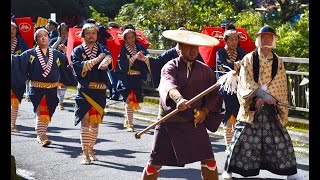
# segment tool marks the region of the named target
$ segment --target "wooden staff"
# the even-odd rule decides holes
[[[140,139],[141,135],[148,131],[149,130],[153,128],[157,125],[165,121],[171,117],[179,112],[178,108],[177,110],[176,108],[175,110],[166,115],[162,118],[141,131],[136,133],[135,136],[136,139]],[[199,94],[188,101],[187,100],[186,105],[190,105],[201,98],[209,93],[221,85],[220,82],[218,82],[216,83]]]

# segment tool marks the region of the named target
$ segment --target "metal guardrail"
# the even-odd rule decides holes
[[[286,70],[288,85],[288,96],[289,104],[293,106],[296,106],[296,111],[307,112],[309,112],[309,84],[300,84],[309,80],[309,72],[292,71]],[[303,58],[285,57],[281,57],[284,63],[292,63],[305,64],[309,64],[309,58]],[[153,56],[157,56],[166,51],[165,50],[149,49],[148,48],[149,53]]]

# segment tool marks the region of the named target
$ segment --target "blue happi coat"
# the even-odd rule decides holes
[[[89,84],[93,82],[102,83],[106,84],[108,77],[107,73],[110,69],[103,70],[99,70],[98,67],[100,63],[98,63],[92,67],[91,71],[87,71],[86,73],[83,73],[84,65],[86,61],[90,60],[90,58],[86,52],[83,45],[79,45],[72,51],[71,58],[73,64],[73,68],[76,76],[76,80],[78,81],[78,90],[77,94],[75,98],[76,103],[75,122],[75,126],[80,122],[92,106],[100,113],[102,118],[103,118],[104,109],[106,104],[106,89],[89,89]],[[110,52],[105,47],[98,43],[97,44],[97,52],[94,58],[99,56],[99,54],[103,52],[107,55],[111,56]],[[88,96],[94,103],[88,101]]]
[[[231,94],[226,92],[222,89],[221,88],[221,93],[222,93],[226,108],[226,110],[225,115],[223,119],[223,122],[225,125],[233,113],[235,117],[236,117],[238,113],[240,105],[239,104],[238,99],[236,94]],[[221,66],[223,65],[227,66],[234,70],[234,62],[230,60],[230,58],[225,48],[224,47],[218,49],[216,54],[216,70],[218,71],[227,72],[230,70]],[[242,59],[246,54],[245,50],[237,46],[236,51],[237,49],[237,54],[236,61],[242,60]],[[216,75],[217,79],[220,79],[218,78],[224,74],[222,73],[217,71]]]
[[[15,74],[11,82],[12,86],[20,88],[25,86],[26,80],[34,81],[44,83],[59,83],[68,84],[72,77],[68,77],[67,68],[67,59],[65,55],[58,51],[50,48],[49,47],[45,56],[47,58],[42,58],[43,54],[38,46],[35,47],[24,52],[20,55],[12,55],[12,70]],[[30,87],[29,97],[34,107],[34,112],[36,112],[38,106],[43,97],[45,96],[47,101],[50,117],[52,117],[58,103],[57,92],[57,88],[44,88],[34,87]],[[44,59],[46,66],[49,70],[45,70],[45,65],[41,64],[40,59]]]
[[[132,56],[123,44],[120,51],[120,55],[118,61],[118,65],[116,71],[116,75],[118,79],[119,80],[123,82],[123,88],[120,92],[124,99],[125,102],[128,96],[128,95],[133,88],[134,92],[135,90],[136,96],[139,102],[143,102],[142,89],[142,85],[144,80],[147,80],[147,76],[149,72],[148,68],[145,62],[144,61],[136,60],[134,62],[130,69],[131,70],[139,71],[141,75],[130,75],[128,74],[129,68],[129,60]],[[145,56],[149,56],[149,53],[145,47],[137,43],[135,43],[137,50],[137,52],[142,51]]]

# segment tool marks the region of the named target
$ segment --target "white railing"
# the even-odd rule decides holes
[[[300,84],[302,83],[309,79],[309,72],[291,71],[286,71],[286,72],[288,80],[288,98],[290,105],[295,106],[297,111],[309,112],[309,84]],[[309,58],[301,58],[285,57],[281,57],[285,64],[286,63],[287,63],[309,64]],[[162,53],[166,51],[164,50],[148,49],[149,53],[153,56],[157,56]]]

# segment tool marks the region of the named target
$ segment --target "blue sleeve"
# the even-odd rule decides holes
[[[79,46],[75,48],[74,48],[71,55],[71,59],[76,76],[77,76],[81,77],[82,71],[84,64],[83,58],[82,56],[82,52],[80,46]]]
[[[234,69],[234,62],[228,62],[227,59],[228,56],[226,50],[223,48],[221,48],[217,50],[216,59],[217,57],[216,62],[217,65],[216,68],[218,71],[227,72],[230,70],[227,68],[225,68],[221,65],[224,65],[230,67],[232,69]],[[221,73],[216,73],[218,79],[221,75],[224,75]]]
[[[60,72],[60,77],[59,82],[67,86],[75,86],[76,82],[76,81],[75,77],[73,73],[73,69],[69,67],[68,66],[68,61],[67,56],[60,52],[61,51],[53,50],[59,55],[57,56],[60,60],[60,64],[59,68]]]
[[[24,87],[25,83],[28,78],[28,73],[29,61],[32,61],[33,59],[30,53],[30,50],[26,50],[28,51],[24,51],[22,54],[18,55],[12,55],[11,74],[12,75],[11,80],[12,81],[11,84],[16,87]]]
[[[129,66],[129,59],[127,57],[127,52],[124,46],[122,46],[120,52],[119,58],[118,61],[119,71],[126,73],[128,72]]]
[[[57,40],[57,38],[53,38],[49,40],[49,46],[51,47]]]

